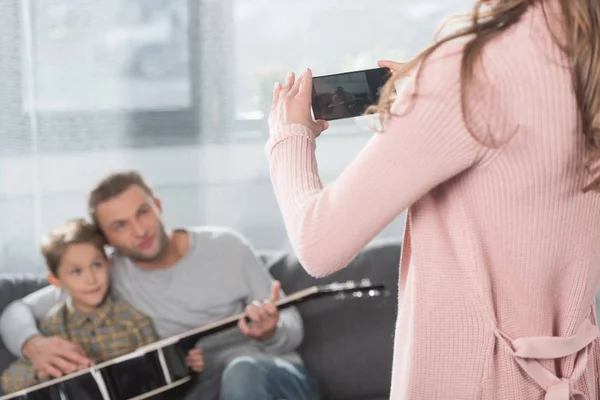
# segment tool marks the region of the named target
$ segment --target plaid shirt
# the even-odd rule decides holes
[[[157,337],[150,319],[136,310],[132,306],[125,302],[114,300],[109,297],[104,304],[91,314],[83,314],[64,304],[40,321],[40,332],[46,336],[58,336],[78,344],[85,352],[88,357],[99,363],[129,353],[142,346],[156,341]],[[19,359],[12,364],[2,375],[1,380],[2,389],[8,394],[34,385],[41,382],[36,376],[36,371],[29,362]]]

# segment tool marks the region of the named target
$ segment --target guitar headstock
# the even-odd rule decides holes
[[[335,282],[330,284],[316,287],[319,294],[331,295],[335,295],[336,298],[359,298],[380,296],[385,289],[385,285],[381,284],[373,284],[370,279],[363,279],[358,281]]]

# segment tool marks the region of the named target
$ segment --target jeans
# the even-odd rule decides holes
[[[184,400],[319,400],[320,398],[317,382],[303,367],[280,358],[264,356],[243,356],[235,359],[220,371],[206,371],[201,373],[197,382],[184,396]]]

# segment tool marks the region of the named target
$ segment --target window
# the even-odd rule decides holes
[[[4,80],[0,102],[0,272],[39,271],[43,268],[38,249],[39,237],[63,219],[86,215],[85,201],[88,189],[103,175],[117,169],[138,169],[146,176],[163,202],[165,223],[171,227],[205,224],[230,226],[244,233],[259,249],[288,250],[285,230],[272,192],[263,148],[267,135],[265,120],[274,80],[282,80],[288,70],[299,71],[309,66],[317,75],[374,67],[379,58],[407,59],[428,43],[445,15],[468,9],[470,0],[328,0],[324,1],[262,0],[3,0],[0,4],[0,73]],[[359,119],[335,121],[320,141],[318,152],[320,171],[324,182],[332,182],[371,136]],[[401,216],[381,235],[400,239],[404,223]]]

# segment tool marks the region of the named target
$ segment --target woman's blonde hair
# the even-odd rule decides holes
[[[538,1],[543,8],[546,2],[555,1],[559,4],[563,20],[565,36],[563,40],[554,39],[569,59],[572,76],[574,92],[580,115],[581,128],[585,137],[587,146],[590,151],[588,159],[584,160],[588,165],[600,159],[600,0],[478,0],[470,13],[451,20],[451,22],[467,22],[464,28],[442,37],[438,34],[434,43],[424,50],[399,71],[395,71],[393,78],[388,81],[384,87],[378,104],[367,111],[369,113],[379,113],[382,119],[386,119],[392,115],[391,107],[396,95],[394,82],[404,77],[429,58],[432,53],[444,43],[463,37],[468,38],[464,50],[461,69],[462,98],[461,103],[466,126],[469,127],[469,116],[465,98],[473,78],[474,68],[484,46],[513,25]],[[584,192],[600,185],[600,176],[585,188]],[[418,69],[415,77],[417,86],[421,69]]]

